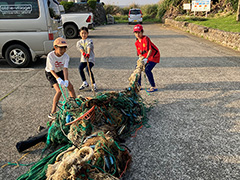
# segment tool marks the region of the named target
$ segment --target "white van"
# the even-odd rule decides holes
[[[53,41],[58,37],[63,36],[63,29],[61,21],[61,17],[59,7],[59,3],[55,0],[1,0],[0,3],[0,58],[5,58],[9,64],[13,67],[26,67],[31,61],[35,61],[39,57],[43,55],[47,55],[53,48]]]

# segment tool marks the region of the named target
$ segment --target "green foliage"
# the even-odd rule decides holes
[[[162,19],[162,18],[166,12],[169,8],[173,1],[174,3],[174,0],[173,0],[165,0],[163,1],[159,4],[158,9],[157,18]]]
[[[143,15],[147,15],[151,17],[151,18],[155,18],[158,12],[158,5],[157,4],[154,4],[150,5],[145,5],[141,7],[141,8]]]
[[[93,9],[95,9],[96,8],[97,0],[88,0],[87,2],[90,8],[91,7]]]
[[[118,15],[116,16],[123,15],[128,15],[129,9],[134,8],[139,8],[142,10],[143,16],[143,21],[147,21],[151,20],[151,22],[156,20],[160,21],[168,10],[172,7],[174,7],[179,13],[184,14],[186,11],[183,10],[182,4],[184,3],[188,3],[191,1],[187,0],[162,0],[157,4],[152,4],[141,6],[140,6],[136,4],[132,4],[127,7],[123,8],[113,5],[104,5],[105,10],[107,14]],[[233,7],[233,8],[236,12],[238,4],[238,0],[224,0],[226,4],[230,2]],[[194,19],[200,21],[204,21],[204,17],[203,19]],[[216,3],[223,0],[215,0],[215,4]],[[209,17],[214,16],[210,14]],[[195,20],[193,19],[192,19],[193,21]],[[152,18],[153,20],[150,19]]]
[[[72,2],[61,1],[60,4],[64,6],[65,11],[68,11],[72,6],[73,8],[74,3]]]
[[[161,20],[157,18],[152,18],[152,17],[148,15],[144,15],[143,18],[143,22],[157,23],[161,23]]]
[[[148,15],[144,15],[143,17],[143,21],[147,21],[146,20],[151,18],[152,17]]]
[[[129,8],[128,7],[124,7],[123,9],[122,7],[123,15],[128,15],[129,11]]]
[[[187,17],[177,18],[175,20],[187,21],[188,22],[204,26],[208,27],[225,31],[230,32],[240,32],[240,26],[239,22],[236,21],[236,13],[232,14],[230,13],[226,15],[218,17],[218,16],[211,18],[210,17],[206,18]]]
[[[180,13],[184,13],[183,6],[183,2],[185,2],[185,3],[189,1],[187,0],[162,0],[164,1],[160,1],[158,7],[158,12],[156,17],[160,19],[163,19],[161,18],[165,15],[166,11],[172,7],[173,7],[177,8]]]
[[[123,14],[121,12],[121,8],[119,6],[111,5],[104,5],[104,7],[106,14],[110,14],[114,15],[119,14]]]
[[[177,6],[178,6],[184,1],[182,0],[174,0],[170,1],[173,2],[171,4],[176,7]]]
[[[127,15],[124,15],[120,16],[114,16],[115,21],[119,23],[124,23],[128,22],[128,16]]]
[[[234,10],[236,13],[238,6],[238,0],[226,0],[227,4],[229,1],[231,3]]]

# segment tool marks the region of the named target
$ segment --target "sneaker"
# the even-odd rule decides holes
[[[87,84],[83,83],[80,87],[79,90],[82,90],[90,86],[88,85],[90,84]]]
[[[95,87],[91,90],[97,92],[98,91],[96,87]]]
[[[93,91],[97,92],[97,87],[95,85],[92,90]]]
[[[146,91],[149,92],[153,92],[158,91],[158,89],[153,87],[152,87],[148,90]]]
[[[50,113],[48,116],[48,118],[54,120],[56,117],[55,118],[54,113]]]

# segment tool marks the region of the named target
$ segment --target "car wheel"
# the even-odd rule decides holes
[[[64,33],[66,37],[67,38],[71,39],[77,37],[78,34],[78,30],[76,26],[74,25],[68,24],[70,25],[66,25],[66,27],[64,29]]]
[[[129,25],[132,23],[128,22]]]
[[[17,67],[21,68],[22,67],[26,67],[30,62],[32,58],[31,59],[31,55],[28,49],[21,45],[17,44],[16,44],[8,47],[5,53],[5,57],[9,65],[13,67]]]
[[[142,22],[139,23],[142,24]]]

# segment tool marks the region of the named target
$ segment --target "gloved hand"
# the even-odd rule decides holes
[[[69,81],[67,80],[64,81],[64,86],[67,88],[69,84]]]
[[[59,77],[57,80],[58,84],[63,85],[64,85],[64,81]]]
[[[89,58],[90,55],[85,53],[86,52],[83,52],[83,56],[86,58]]]
[[[141,61],[145,62],[143,63],[146,64],[148,60],[149,59],[145,58]]]

